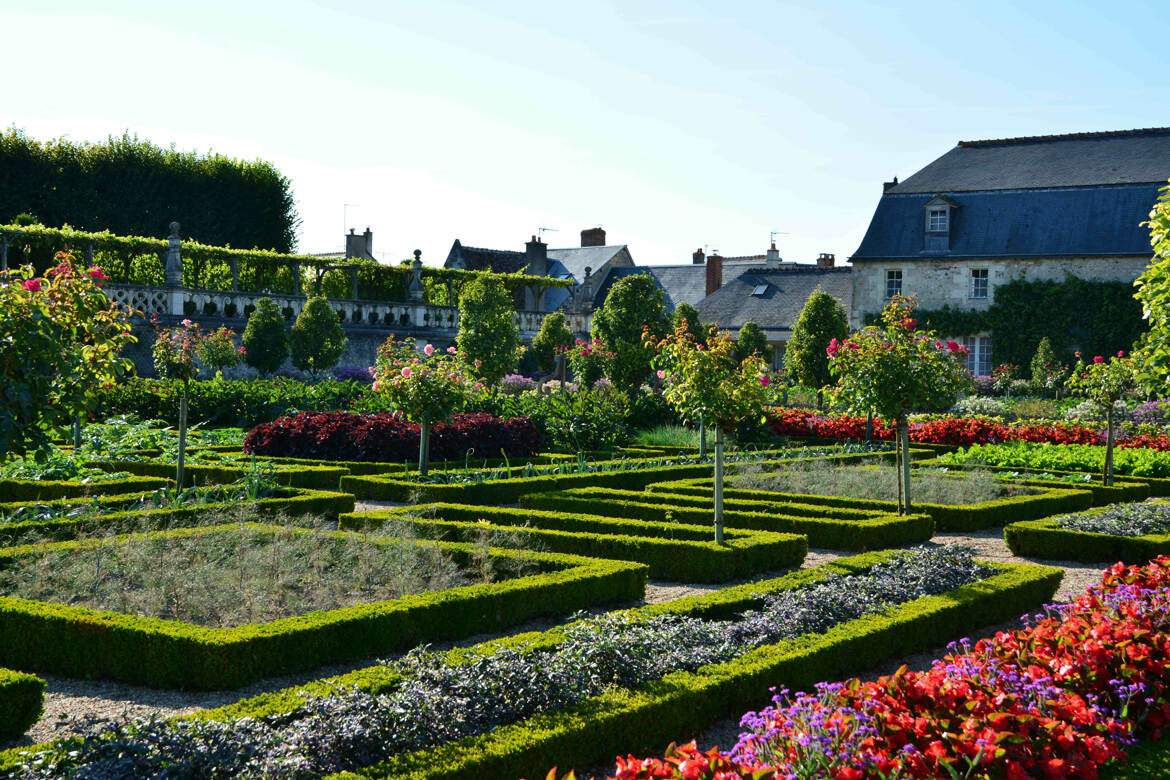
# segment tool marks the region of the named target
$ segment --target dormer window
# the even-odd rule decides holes
[[[927,213],[927,231],[934,233],[944,233],[949,231],[949,216],[948,209],[944,207],[931,207]]]
[[[925,226],[923,250],[928,252],[933,251],[950,251],[950,245],[952,222],[952,213],[958,206],[946,196],[936,196],[925,204],[924,211]]]

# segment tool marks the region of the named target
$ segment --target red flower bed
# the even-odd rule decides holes
[[[863,778],[1071,778],[1096,779],[1099,767],[1124,756],[1124,748],[1140,735],[1158,739],[1170,718],[1170,559],[1164,556],[1142,567],[1116,565],[1104,574],[1103,582],[1071,604],[1052,608],[1022,630],[998,633],[973,645],[967,640],[925,672],[900,671],[873,681],[820,686],[816,695],[777,696],[775,707],[745,715],[742,725],[748,728],[732,752],[698,751],[693,744],[670,748],[665,759],[619,758],[615,778],[626,780],[650,778],[708,779],[809,777],[856,780]]]
[[[909,434],[912,442],[964,446],[1015,441],[1060,444],[1104,444],[1104,434],[1085,427],[1064,423],[1007,425],[975,417],[961,417],[911,424]],[[809,437],[839,439],[865,439],[865,418],[848,415],[824,415],[814,410],[778,408],[769,411],[767,424],[770,431],[776,436]],[[1170,437],[1142,435],[1118,440],[1116,445],[1122,448],[1149,448],[1170,452]],[[878,439],[893,439],[893,429],[875,418],[873,438]]]
[[[418,458],[420,427],[394,414],[359,414],[337,411],[333,412],[312,412],[283,417],[257,426],[245,437],[244,452],[256,455],[342,461],[402,462]],[[463,461],[470,449],[474,458],[499,458],[502,450],[509,458],[531,456],[540,452],[543,442],[541,434],[528,417],[501,419],[485,413],[455,415],[449,422],[433,425],[430,442],[432,461],[452,460]]]

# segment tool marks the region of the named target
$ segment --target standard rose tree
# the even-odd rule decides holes
[[[899,479],[899,513],[911,512],[909,437],[908,415],[911,409],[945,408],[951,405],[959,393],[970,386],[971,378],[966,366],[966,349],[952,341],[942,342],[932,332],[916,330],[916,322],[912,317],[916,302],[910,298],[895,296],[881,313],[881,326],[866,327],[844,340],[833,339],[826,348],[831,374],[839,380],[835,393],[837,402],[854,414],[863,415],[872,412],[897,427],[897,459]]]
[[[373,390],[386,396],[393,408],[409,421],[420,425],[419,470],[425,477],[429,466],[429,443],[431,427],[446,420],[463,404],[468,381],[461,372],[454,346],[443,352],[428,343],[419,354],[411,344],[398,341],[392,335],[379,349],[372,373],[374,377]]]
[[[199,373],[196,360],[208,337],[201,332],[199,325],[186,318],[176,328],[162,328],[155,322],[156,337],[152,350],[153,363],[158,376],[165,379],[176,379],[182,382],[179,416],[179,435],[176,470],[176,490],[182,490],[184,479],[185,449],[188,421],[189,383]]]
[[[735,361],[735,345],[729,332],[708,329],[704,343],[698,342],[684,321],[680,321],[670,336],[655,344],[650,331],[646,331],[647,343],[656,347],[658,354],[655,360],[659,376],[664,382],[664,396],[683,418],[695,423],[702,421],[715,426],[714,503],[715,542],[723,542],[723,513],[724,433],[734,429],[743,419],[762,418],[769,382],[768,367],[757,354],[749,355],[741,361]]]
[[[99,266],[83,267],[68,253],[57,254],[58,264],[41,277],[36,276],[32,266],[0,272],[0,380],[4,384],[0,397],[0,459],[32,453],[43,460],[49,445],[48,431],[89,413],[100,387],[111,385],[132,369],[132,362],[120,356],[123,348],[137,340],[130,332],[129,318],[134,312],[110,300],[101,289],[102,282],[108,278]]]
[[[1100,356],[1095,356],[1092,362],[1085,364],[1081,359],[1081,353],[1076,353],[1078,361],[1066,383],[1071,391],[1090,400],[1097,411],[1107,419],[1106,448],[1103,470],[1103,483],[1108,486],[1113,484],[1113,462],[1115,405],[1125,394],[1136,386],[1136,376],[1138,369],[1133,359],[1125,356],[1124,351],[1119,351],[1116,356],[1108,360]]]

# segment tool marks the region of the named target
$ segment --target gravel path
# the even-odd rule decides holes
[[[41,742],[54,738],[76,734],[84,720],[113,721],[153,714],[177,715],[225,705],[265,692],[280,689],[371,665],[377,662],[378,658],[364,658],[345,664],[316,669],[306,673],[269,678],[238,690],[208,692],[161,690],[119,683],[80,680],[44,674],[47,687],[44,716],[21,740],[0,744],[0,748]],[[929,544],[966,544],[973,547],[982,559],[1007,562],[1033,562],[1012,555],[1002,540],[1002,529],[994,528],[965,534],[937,534]],[[772,578],[786,572],[777,571],[758,574],[750,579],[720,584],[684,584],[653,581],[647,584],[645,601],[621,606],[636,606],[642,603],[659,603],[683,597],[704,594],[732,585]],[[1063,600],[1099,580],[1104,567],[1078,563],[1042,562],[1064,568],[1065,576],[1057,598]],[[702,747],[733,745],[739,732],[737,719],[727,719],[714,724],[702,734],[680,735],[679,743],[695,738]],[[485,640],[527,631],[543,630],[564,622],[563,618],[529,621],[502,633],[477,635],[461,641],[433,645],[437,649],[474,644]],[[894,670],[904,663],[913,668],[924,668],[946,648],[934,648],[930,652],[894,661],[860,675],[871,678]],[[812,549],[801,568],[824,564],[843,555],[836,551]],[[578,780],[605,778],[613,765],[586,767],[577,771]],[[978,633],[974,637],[989,635],[995,630],[1016,627],[1010,622]],[[361,505],[362,510],[386,507],[370,503]]]

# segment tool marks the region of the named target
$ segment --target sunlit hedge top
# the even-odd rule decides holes
[[[383,265],[365,261],[340,262],[310,255],[281,253],[256,249],[248,250],[183,241],[181,248],[184,287],[212,290],[232,290],[231,262],[235,261],[238,268],[238,290],[292,294],[295,288],[292,268],[299,267],[304,288],[323,291],[328,297],[352,297],[352,285],[348,271],[357,270],[359,297],[371,300],[405,300],[411,264]],[[38,269],[49,268],[57,251],[70,250],[83,255],[92,249],[94,263],[105,269],[113,282],[161,286],[168,241],[161,239],[40,226],[0,225],[0,232],[7,242],[9,266],[32,264]],[[429,304],[451,304],[446,290],[450,284],[454,301],[465,282],[487,275],[499,278],[508,291],[527,286],[551,288],[572,287],[573,280],[518,274],[500,274],[423,266],[421,273]]]

